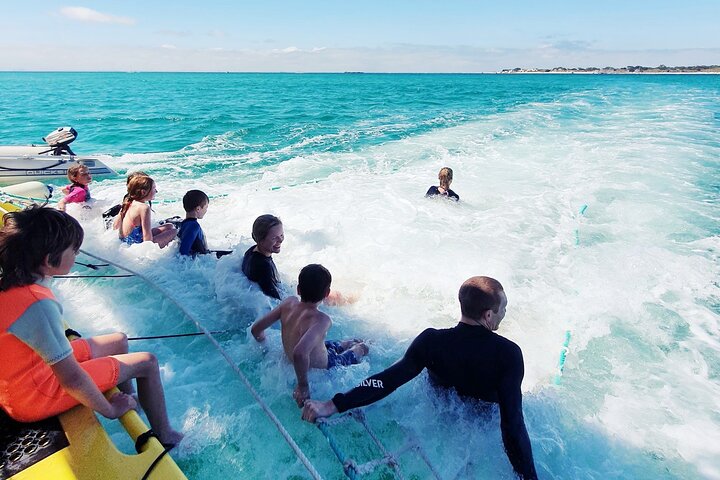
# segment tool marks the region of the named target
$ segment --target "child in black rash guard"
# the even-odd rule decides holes
[[[265,295],[280,300],[281,283],[278,277],[277,269],[271,257],[272,253],[279,253],[284,237],[283,225],[280,219],[272,215],[266,214],[259,217],[253,222],[252,236],[256,244],[248,249],[244,255],[242,263],[242,271],[248,279],[258,284]]]
[[[438,175],[440,186],[431,186],[426,193],[426,197],[443,196],[459,202],[459,195],[449,188],[453,178],[453,172],[451,168],[447,167],[443,167],[440,171]]]

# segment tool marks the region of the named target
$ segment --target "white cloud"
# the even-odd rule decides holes
[[[286,54],[297,53],[316,53],[325,51],[328,47],[315,47],[311,49],[307,50],[301,49],[295,46],[291,46],[283,49],[273,49],[269,52],[276,53]]]
[[[169,49],[173,50],[178,48],[174,45],[170,44],[164,44],[160,46],[162,47],[161,48],[165,49]]]
[[[133,25],[136,23],[135,19],[127,17],[117,16],[105,14],[89,8],[83,7],[70,6],[61,8],[60,13],[67,18],[78,21],[92,23],[106,23],[126,25]]]
[[[192,33],[188,31],[180,31],[176,30],[162,29],[164,30],[159,30],[155,32],[156,34],[164,36],[177,37],[183,38],[192,36]]]

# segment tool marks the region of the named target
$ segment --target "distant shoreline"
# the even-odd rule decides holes
[[[0,70],[0,74],[132,74],[195,74],[218,75],[232,74],[249,75],[362,75],[425,75],[429,76],[438,75],[463,75],[467,76],[480,75],[538,74],[621,74],[640,75],[644,74],[657,75],[720,75],[720,66],[712,66],[702,70],[682,70],[678,69],[668,70],[659,70],[655,68],[651,68],[640,70],[629,70],[621,68],[604,68],[600,69],[584,68],[567,68],[561,67],[550,69],[530,69],[516,68],[497,71],[457,72],[450,71],[446,72],[421,72],[343,71],[207,71],[179,70],[175,71],[153,70],[132,71],[122,70]]]
[[[504,69],[499,72],[501,74],[600,74],[720,74],[720,65],[700,66],[690,66],[668,67],[664,65],[656,67],[635,66],[619,67],[602,67],[604,68],[590,67],[585,68],[579,67],[556,67],[551,69],[537,68],[522,68]]]

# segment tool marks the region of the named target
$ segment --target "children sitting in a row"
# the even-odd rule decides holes
[[[203,254],[215,253],[218,258],[232,252],[224,250],[209,250],[203,232],[197,221],[203,218],[209,206],[209,197],[200,190],[189,190],[183,198],[183,205],[186,215],[178,230],[171,221],[157,227],[151,227],[151,203],[157,191],[155,181],[143,171],[136,171],[127,176],[127,192],[121,204],[115,206],[103,213],[108,222],[112,222],[114,229],[119,231],[120,240],[130,245],[150,240],[164,249],[177,235],[180,240],[179,254],[192,256]],[[68,203],[81,203],[91,199],[88,185],[93,180],[86,165],[76,164],[68,169],[67,175],[72,184],[62,189],[65,197],[58,202],[58,209],[64,211]]]
[[[298,382],[293,395],[300,407],[309,396],[307,373],[309,368],[331,368],[335,366],[355,364],[369,350],[361,340],[325,341],[325,336],[331,324],[330,317],[316,309],[321,302],[336,304],[348,302],[341,295],[330,290],[331,276],[327,269],[316,263],[303,268],[299,275],[297,292],[301,297],[288,296],[273,310],[253,325],[252,332],[258,341],[263,341],[265,329],[280,319],[284,350],[294,365]],[[120,239],[129,244],[153,241],[162,248],[179,236],[179,254],[191,256],[210,253],[203,231],[197,221],[205,216],[209,206],[209,197],[201,190],[190,190],[183,196],[183,205],[186,215],[178,230],[170,222],[153,229],[150,220],[150,204],[157,190],[153,179],[143,172],[136,172],[128,175],[127,192],[118,212],[110,210],[117,215],[114,227],[118,229]],[[272,257],[272,253],[279,253],[284,237],[282,223],[279,218],[272,215],[260,215],[253,224],[252,235],[256,243],[245,253],[241,269],[248,279],[259,284],[265,294],[281,300],[280,283]],[[218,257],[231,251],[215,251]]]

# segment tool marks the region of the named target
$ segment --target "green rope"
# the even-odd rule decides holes
[[[557,370],[553,383],[559,385],[562,377],[567,355],[569,352],[569,345],[571,338],[571,331],[566,329],[565,337],[559,358]]]
[[[579,247],[580,241],[579,230],[577,227],[574,231],[575,245]],[[588,207],[588,205],[584,204],[580,207],[580,208],[578,212],[580,216],[584,216],[584,214]]]
[[[179,198],[177,199],[155,200],[153,200],[153,203],[164,204],[168,204],[181,202],[183,198]],[[207,197],[211,200],[222,198],[229,196],[229,194],[219,194],[217,195],[210,195]]]

